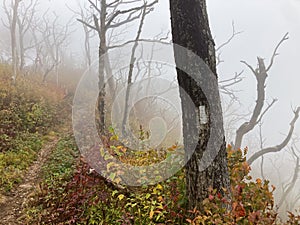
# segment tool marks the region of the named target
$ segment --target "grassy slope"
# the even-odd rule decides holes
[[[44,142],[47,141],[47,134],[54,129],[56,124],[60,121],[57,117],[57,110],[61,107],[62,91],[53,87],[45,87],[32,77],[18,79],[16,85],[12,85],[10,78],[10,69],[8,65],[0,64],[0,128],[0,193],[9,193],[16,184],[20,183],[25,172],[35,159]]]

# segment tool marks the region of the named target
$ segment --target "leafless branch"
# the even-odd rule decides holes
[[[250,65],[245,61],[239,61],[242,63],[246,65],[252,72],[256,77],[257,74],[257,70],[256,70]]]
[[[288,185],[286,189],[284,191],[283,195],[282,195],[280,200],[278,204],[278,207],[280,207],[284,201],[293,189],[298,179],[300,170],[300,158],[295,152],[294,148],[292,146],[291,149],[296,159],[295,167],[294,169],[294,173],[293,177],[291,181]]]
[[[93,1],[89,0],[88,1],[94,8],[99,14],[101,14],[101,10],[100,9]]]
[[[263,137],[262,130],[262,123],[259,123],[259,137],[260,145],[260,149],[263,149],[264,148],[264,144],[265,140]],[[262,156],[261,159],[260,167],[261,173],[261,177],[262,175],[263,180],[265,180],[264,169],[264,156]]]
[[[250,166],[256,159],[257,159],[263,155],[270,153],[278,152],[285,148],[291,139],[292,136],[294,131],[296,121],[298,120],[300,108],[299,106],[294,112],[294,117],[291,122],[290,124],[290,128],[288,134],[284,140],[279,144],[275,146],[262,149],[259,151],[253,154],[247,161]]]
[[[248,64],[245,61],[244,64],[245,64],[249,67],[254,74],[257,82],[257,98],[255,106],[251,117],[250,120],[244,123],[237,129],[236,134],[235,143],[234,147],[237,149],[241,148],[242,141],[245,134],[246,134],[250,131],[256,126],[259,121],[259,118],[262,112],[265,100],[265,84],[267,76],[263,59],[259,58],[258,59],[258,68],[255,70]]]
[[[275,57],[279,55],[278,54],[277,52],[279,48],[283,42],[289,39],[288,34],[290,33],[286,33],[282,39],[280,41],[275,48],[275,49],[271,58],[270,64],[269,65],[266,70],[268,72],[271,68],[274,62]]]
[[[219,88],[222,93],[229,96],[229,97],[235,101],[239,101],[235,94],[237,91],[229,88],[241,82],[244,78],[242,75],[244,71],[239,72],[241,73],[235,73],[235,76],[231,78],[224,80],[219,81]]]
[[[261,122],[264,116],[269,110],[278,100],[279,99],[273,99],[271,103],[269,104],[268,104],[267,108],[263,111],[257,121],[257,124]]]
[[[138,42],[144,42],[153,43],[157,43],[169,45],[171,43],[169,42],[165,42],[160,40],[150,39],[139,39]],[[111,49],[123,47],[129,44],[131,44],[135,42],[135,40],[131,40],[129,41],[128,41],[124,43],[116,45],[110,46],[109,45],[108,49]]]
[[[241,63],[245,64],[250,70],[252,72],[256,79],[257,85],[257,98],[255,106],[251,117],[250,120],[244,123],[237,129],[236,133],[235,144],[234,146],[236,149],[241,148],[242,142],[244,135],[253,130],[255,126],[259,123],[264,115],[275,102],[275,100],[271,103],[264,112],[262,111],[264,106],[265,98],[265,94],[266,80],[268,76],[268,72],[273,64],[275,58],[277,54],[277,51],[279,47],[284,41],[288,39],[288,33],[287,33],[278,44],[275,49],[272,57],[270,65],[266,68],[264,61],[265,60],[257,56],[258,65],[256,69],[255,69],[245,61],[241,61]]]
[[[139,43],[138,42],[138,41],[140,38],[146,14],[146,6],[145,4],[142,13],[141,19],[137,33],[134,44],[132,48],[130,61],[129,70],[127,81],[126,95],[125,98],[125,106],[122,124],[122,131],[123,133],[126,132],[126,126],[128,114],[128,105],[130,90],[131,90],[132,80],[133,74],[134,64],[136,61],[135,53]]]
[[[91,29],[96,30],[97,32],[97,28],[82,20],[82,19],[78,19],[76,20],[80,22]]]
[[[128,14],[129,12],[129,17],[128,15],[127,20],[131,19],[133,14],[143,9],[144,7],[149,8],[155,5],[158,1],[159,0],[156,0],[149,4],[144,5],[146,4],[144,4],[141,6],[136,7],[125,10],[119,10],[115,13],[112,15],[111,16],[106,24],[107,29],[108,28],[111,28],[112,25],[111,25],[115,18],[121,15]]]
[[[244,32],[242,31],[238,31],[238,33],[235,29],[234,21],[232,21],[232,34],[226,41],[216,48],[216,52],[217,52],[227,45],[238,35]]]
[[[231,41],[238,35],[242,33],[241,31],[237,32],[235,30],[235,26],[233,21],[232,24],[232,35],[227,39],[229,40],[227,40],[218,47],[216,49],[217,57],[216,55],[217,66],[221,64],[223,62],[224,62],[221,58],[221,54],[222,54],[220,50],[229,44],[230,44]]]

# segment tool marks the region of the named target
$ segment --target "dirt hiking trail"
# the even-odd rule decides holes
[[[59,137],[55,137],[46,143],[39,152],[36,160],[28,169],[23,179],[22,183],[11,191],[8,196],[5,195],[0,197],[2,197],[0,204],[0,225],[15,225],[20,224],[24,225],[24,220],[26,215],[22,214],[23,210],[26,206],[28,202],[32,199],[40,180],[39,181],[39,176],[42,168],[45,163],[58,142],[59,141]]]

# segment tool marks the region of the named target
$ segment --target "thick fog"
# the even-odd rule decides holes
[[[233,21],[236,32],[242,32],[235,36],[232,41],[220,50],[222,62],[218,67],[219,80],[224,80],[233,77],[236,72],[244,71],[242,75],[244,79],[239,83],[232,87],[239,101],[232,105],[232,109],[237,114],[248,114],[245,118],[249,118],[249,112],[253,109],[256,99],[256,81],[254,76],[248,68],[239,61],[243,60],[255,68],[257,64],[257,57],[262,57],[268,65],[276,46],[286,33],[289,32],[289,39],[282,44],[278,50],[279,55],[275,59],[274,63],[268,74],[266,90],[266,99],[270,104],[274,98],[279,99],[262,120],[262,134],[265,139],[264,147],[273,146],[282,142],[289,130],[290,123],[294,115],[293,110],[300,105],[299,89],[300,81],[299,63],[300,57],[300,0],[209,0],[207,2],[211,28],[217,47],[228,40],[232,34],[232,25]],[[84,58],[84,36],[82,24],[77,21],[78,15],[74,15],[72,10],[77,11],[79,5],[89,4],[87,1],[50,0],[41,2],[38,7],[40,16],[46,11],[54,11],[59,17],[60,25],[70,21],[72,31],[67,51],[77,65]],[[270,154],[265,156],[265,177],[269,179],[275,184],[281,186],[280,182],[289,180],[293,174],[294,160],[289,150],[290,144],[279,153]],[[161,0],[155,7],[154,12],[147,16],[141,37],[152,37],[160,33],[166,34],[170,29],[169,3],[165,0]],[[257,128],[247,135],[243,146],[249,146],[249,155],[260,149],[259,138],[259,130]],[[2,43],[9,40],[8,30],[1,24],[0,38]],[[98,38],[94,35],[92,44],[94,60],[97,60]],[[259,160],[252,165],[254,177],[261,176]],[[295,128],[294,137],[300,136],[300,121],[298,121]],[[130,37],[136,28],[131,25],[125,36]],[[294,195],[299,194],[299,181],[297,182]],[[244,121],[243,119],[232,125],[236,128]],[[224,105],[226,105],[228,96],[224,96]],[[2,9],[0,17],[6,19]],[[229,138],[234,138],[232,130]],[[274,170],[274,163],[279,170]],[[300,141],[295,145],[300,147]],[[234,141],[231,139],[227,142]]]

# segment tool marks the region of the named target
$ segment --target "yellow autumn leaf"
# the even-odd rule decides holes
[[[158,184],[157,184],[156,188],[160,190],[164,190],[163,189],[162,185]]]
[[[116,135],[114,135],[111,137],[110,138],[111,141],[114,140],[118,141],[118,136]]]
[[[162,209],[163,211],[164,208],[161,202],[157,207],[158,209]]]
[[[108,171],[109,171],[111,167],[115,165],[115,163],[113,162],[109,162],[111,163],[108,163],[106,167]]]
[[[162,202],[163,198],[162,196],[158,196],[158,201],[161,202]]]
[[[117,184],[120,184],[121,180],[122,179],[118,177],[114,179],[113,182]]]
[[[145,197],[147,198],[145,199],[149,199],[151,196],[150,192],[149,194],[148,192]]]
[[[152,219],[154,214],[154,212],[155,211],[151,210],[149,216],[150,219]]]
[[[104,148],[100,148],[100,154],[103,158],[105,156],[105,152]]]
[[[118,198],[121,202],[122,198],[123,200],[125,196],[122,194],[121,193],[118,197]]]

